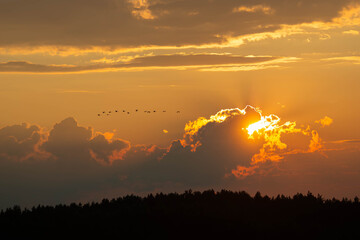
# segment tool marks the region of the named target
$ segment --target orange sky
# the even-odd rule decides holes
[[[360,0],[308,0],[295,1],[275,0],[268,1],[172,0],[72,0],[52,1],[0,0],[0,138],[0,194],[9,196],[0,203],[0,207],[21,204],[53,203],[61,201],[83,201],[132,192],[139,194],[154,191],[176,191],[188,188],[227,188],[274,194],[280,193],[289,194],[308,190],[328,196],[351,197],[359,194],[360,166],[359,162],[360,116],[358,109],[360,84]],[[208,119],[222,109],[243,108],[247,105],[258,107],[264,116],[275,114],[281,118],[280,125],[288,121],[293,122],[305,134],[284,133],[280,140],[287,143],[287,149],[275,149],[271,156],[282,156],[277,162],[271,157],[260,164],[254,164],[251,159],[263,149],[264,134],[252,141],[234,122],[244,122],[242,115],[231,117],[220,123],[210,122],[198,131],[199,148],[193,148],[184,129],[186,124],[201,117]],[[318,134],[321,144],[311,152],[312,130]],[[38,197],[28,197],[30,191],[41,192]],[[104,111],[113,111],[109,116],[97,116]]]

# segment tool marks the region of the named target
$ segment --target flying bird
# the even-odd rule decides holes
[[[101,113],[96,114],[100,117],[102,116],[102,114],[106,116],[110,116],[112,112],[112,111],[103,111],[101,115]],[[150,114],[151,113],[155,113],[158,111],[156,110],[144,110],[144,113]],[[125,110],[122,110],[123,113],[129,114],[132,112],[129,112],[124,109]],[[159,112],[167,113],[166,112],[168,111],[166,110],[159,110]],[[121,112],[121,110],[114,110],[113,112],[117,113],[120,112]],[[139,112],[140,111],[139,109],[135,109],[135,112]],[[179,114],[180,112],[180,110],[177,110],[176,113]]]

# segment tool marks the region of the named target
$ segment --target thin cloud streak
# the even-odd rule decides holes
[[[230,64],[242,65],[264,63],[282,59],[278,57],[261,57],[246,57],[234,55],[206,54],[196,54],[194,55],[176,54],[174,55],[162,55],[138,57],[126,62],[115,63],[111,64],[101,64],[101,63],[83,66],[48,65],[36,64],[22,61],[18,62],[14,61],[5,63],[0,63],[0,72],[7,73],[65,73],[84,72],[95,71],[128,70],[132,71],[137,70],[146,70],[166,68],[186,68],[184,69],[193,68],[201,68],[213,66],[225,66]]]

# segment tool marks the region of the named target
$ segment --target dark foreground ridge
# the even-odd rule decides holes
[[[245,192],[233,192],[224,190],[217,192],[210,190],[202,192],[193,192],[189,190],[182,194],[177,193],[149,195],[143,198],[133,195],[110,200],[105,199],[100,203],[47,206],[34,207],[30,210],[22,210],[17,206],[0,213],[1,239],[36,239],[43,238],[52,239],[80,237],[96,237],[100,239],[113,239],[142,238],[147,239],[151,237],[173,239],[208,239],[232,237],[238,239],[360,239],[360,206],[359,199],[325,200],[320,196],[297,194],[292,197],[278,196],[274,198],[264,197],[258,192],[253,198]]]

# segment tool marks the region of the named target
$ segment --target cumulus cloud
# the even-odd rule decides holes
[[[72,118],[67,118],[59,123],[55,124],[54,128],[50,131],[48,139],[42,146],[47,152],[49,152],[57,157],[66,159],[75,158],[84,154],[88,153],[89,146],[89,142],[92,136],[92,129],[78,126],[77,122]]]
[[[18,160],[25,160],[36,155],[36,153],[40,153],[38,149],[39,145],[43,140],[40,127],[34,125],[30,125],[23,123],[25,124],[9,126],[0,129],[0,155],[6,158],[10,158]],[[36,157],[40,157],[39,155]]]
[[[90,150],[93,157],[94,158],[98,161],[102,163],[109,164],[116,160],[122,160],[124,155],[128,149],[129,149],[130,145],[129,143],[123,140],[118,139],[112,140],[107,140],[104,135],[99,135],[95,137],[89,142],[90,144]]]
[[[130,146],[130,143],[124,140],[118,139],[112,139],[113,135],[112,133],[98,133],[94,134],[91,127],[86,128],[78,125],[77,121],[73,118],[68,118],[56,124],[50,132],[47,141],[42,144],[42,148],[56,157],[61,161],[71,161],[75,159],[87,161],[90,159],[96,160],[98,163],[107,165],[116,160],[122,160],[123,156]]]
[[[35,203],[41,199],[46,199],[50,202],[74,199],[98,192],[108,191],[143,192],[165,189],[176,190],[190,188],[228,187],[238,184],[256,187],[255,178],[267,178],[271,181],[271,176],[287,176],[292,171],[283,168],[285,160],[300,156],[304,158],[319,158],[319,154],[327,151],[318,133],[308,127],[304,129],[296,126],[295,122],[282,122],[277,115],[265,115],[257,108],[248,106],[243,109],[236,108],[223,110],[207,118],[199,118],[186,124],[183,137],[172,142],[168,148],[161,148],[155,145],[132,145],[127,141],[121,139],[113,138],[113,134],[95,132],[89,127],[80,126],[74,118],[68,118],[58,123],[47,133],[42,133],[38,126],[18,125],[0,128],[0,182],[9,184],[0,184],[0,194],[8,196],[0,201],[0,206],[19,201],[19,195],[25,204]],[[35,151],[46,151],[48,159],[41,161],[17,161]],[[48,136],[41,141],[39,135]]]
[[[266,116],[262,114],[261,110],[250,106],[243,109],[231,109],[223,110],[212,116],[209,119],[201,118],[193,122],[188,123],[185,128],[186,133],[185,138],[194,151],[197,151],[197,147],[200,146],[209,139],[218,139],[217,135],[204,140],[198,139],[198,135],[203,132],[206,127],[214,124],[227,122],[234,117],[242,119],[238,125],[247,137],[243,137],[245,143],[252,139],[258,143],[262,142],[260,146],[255,147],[257,152],[246,158],[248,162],[239,162],[237,166],[232,166],[231,172],[235,177],[242,178],[261,172],[264,173],[263,165],[269,167],[269,163],[277,163],[289,155],[304,153],[324,152],[322,140],[316,130],[311,130],[309,126],[305,128],[298,127],[295,122],[288,121],[282,124],[280,117],[273,114]],[[296,142],[284,142],[283,138],[288,135],[296,135]],[[233,139],[225,145],[233,149],[237,147],[231,145],[231,143],[238,143],[240,139]],[[247,151],[241,148],[240,152],[243,154]],[[230,158],[237,156],[232,152]],[[225,176],[229,176],[231,173],[225,173]],[[299,142],[305,142],[305,144],[299,144]],[[223,152],[228,152],[226,148]],[[236,130],[236,127],[231,128]]]
[[[247,132],[242,130],[249,121],[253,121],[255,116],[249,111],[249,115],[244,115],[240,113],[238,109],[234,109],[220,113],[209,119],[201,118],[193,122],[188,123],[185,129],[184,139],[173,141],[168,151],[154,167],[154,171],[160,173],[154,175],[157,181],[166,181],[179,182],[184,184],[205,186],[211,184],[218,184],[226,180],[225,175],[238,165],[249,166],[252,155],[256,153],[261,145],[261,141],[257,142],[249,142],[247,136]],[[226,116],[223,122],[219,119]]]
[[[329,118],[331,117],[326,116],[325,117],[319,120],[315,121],[315,123],[317,123],[321,125],[323,127],[331,125],[333,123],[333,119]]]

